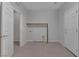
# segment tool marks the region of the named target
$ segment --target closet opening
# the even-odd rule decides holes
[[[48,23],[27,23],[28,29],[28,37],[29,41],[40,42],[44,42],[48,43]]]

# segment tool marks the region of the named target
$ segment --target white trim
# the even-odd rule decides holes
[[[65,43],[64,43],[59,40],[59,43],[65,47]]]
[[[59,40],[48,40],[48,42],[59,42]]]
[[[22,37],[23,39],[22,35],[22,31],[23,27],[22,29],[23,21],[22,22],[23,18],[23,15],[21,13],[20,18],[20,46],[24,46],[23,45],[22,41],[23,43],[22,39],[23,41]]]
[[[45,42],[47,41],[35,40],[27,40],[27,42],[37,41],[38,42]],[[59,42],[60,43],[58,40],[50,40],[47,42]]]
[[[21,25],[22,15],[20,11],[14,8],[13,11],[13,15],[14,17],[14,12],[15,10],[18,14],[19,12],[20,18],[20,29],[19,27],[20,31],[20,35],[21,33]],[[21,42],[21,35],[20,38],[20,47],[22,45]],[[14,19],[13,18],[13,20],[14,20]]]

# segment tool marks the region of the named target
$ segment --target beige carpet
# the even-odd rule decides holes
[[[48,43],[48,44],[41,42],[29,42],[27,43],[22,47],[17,46],[19,45],[15,45],[15,52],[13,56],[14,57],[74,57],[74,55],[72,54],[67,50],[60,44],[55,42],[53,43]]]

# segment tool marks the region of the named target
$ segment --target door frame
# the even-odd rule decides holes
[[[19,13],[19,18],[20,16],[19,20],[20,18],[20,24],[21,24],[22,16],[22,14],[20,10],[14,8],[13,11],[13,16],[14,18],[14,12],[17,11],[15,12]],[[20,33],[19,38],[19,42],[20,48],[22,46],[22,42],[21,35],[21,25],[20,25],[19,29]],[[15,19],[13,19],[13,20],[14,20]],[[14,24],[14,23],[13,22],[13,24]],[[13,33],[13,35],[14,35],[14,34]],[[14,40],[14,39],[13,38],[13,40]]]
[[[23,15],[24,15],[22,11],[20,9],[19,11],[20,7],[19,9],[17,8],[18,6],[16,8],[15,4],[14,4],[11,2],[13,6],[13,11],[15,11],[19,13],[20,15],[20,46],[21,48],[24,44],[23,43],[22,32],[24,31],[22,31],[23,19]]]
[[[1,56],[1,31],[2,23],[1,25],[2,19],[2,17],[3,16],[1,16],[0,17],[0,58]],[[2,2],[0,2],[1,3],[0,8],[1,8],[0,13],[0,15],[1,15],[2,15],[2,6]]]

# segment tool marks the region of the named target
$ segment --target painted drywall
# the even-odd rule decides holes
[[[33,11],[29,11],[28,14],[28,22],[48,22],[48,19],[50,19],[50,12],[48,11],[40,11],[36,10],[38,11],[34,10]]]
[[[48,38],[50,42],[54,41],[58,41],[58,22],[57,11],[56,10],[50,11],[52,10],[48,11],[44,11],[46,10],[40,11],[42,10],[38,11],[35,10],[36,11],[32,10],[34,11],[30,11],[28,12],[28,16],[27,20],[28,18],[28,23],[33,23],[31,22],[35,23],[33,22],[38,23],[48,23]]]
[[[63,46],[64,44],[64,10],[60,9],[57,11],[58,19],[58,37],[59,41]]]
[[[58,19],[57,10],[53,10],[55,11],[51,11],[51,15],[50,16],[51,18],[48,22],[48,38],[50,42],[56,41],[60,40],[58,38],[58,27],[59,23],[58,25]]]
[[[43,11],[38,11],[32,10],[34,11],[29,11],[28,14],[28,23],[48,23],[48,19],[50,19],[50,12],[46,11],[47,12]],[[42,27],[43,28],[39,27],[40,28],[36,27],[28,27],[28,37],[28,41],[42,41],[43,39],[42,40],[42,35],[46,36],[44,37],[47,38],[46,35],[47,37],[46,33],[47,34],[46,28]],[[29,32],[31,30],[33,32]],[[34,40],[34,38],[35,38],[35,39]],[[38,38],[38,39],[37,40],[37,38]],[[45,38],[45,40],[46,40],[46,39]]]
[[[78,11],[77,13],[78,9],[78,4],[76,3],[67,3],[67,8],[69,8],[65,10],[64,17],[64,29],[65,33],[64,34],[64,38],[65,40],[64,39],[65,45],[66,47],[71,50],[74,54],[78,56]],[[68,7],[68,5],[69,5],[69,6]]]
[[[58,16],[58,25],[59,23],[58,27],[59,26],[58,30],[59,28],[58,33],[59,31],[58,37],[59,41],[63,46],[65,42],[64,41],[64,35],[65,31],[64,26],[64,15],[65,11],[72,7],[73,6],[73,2],[67,2],[69,3],[65,2],[64,2],[62,6],[61,4],[61,6],[58,10],[57,12]]]
[[[20,14],[19,13],[15,11],[14,14],[14,41],[20,41]]]

